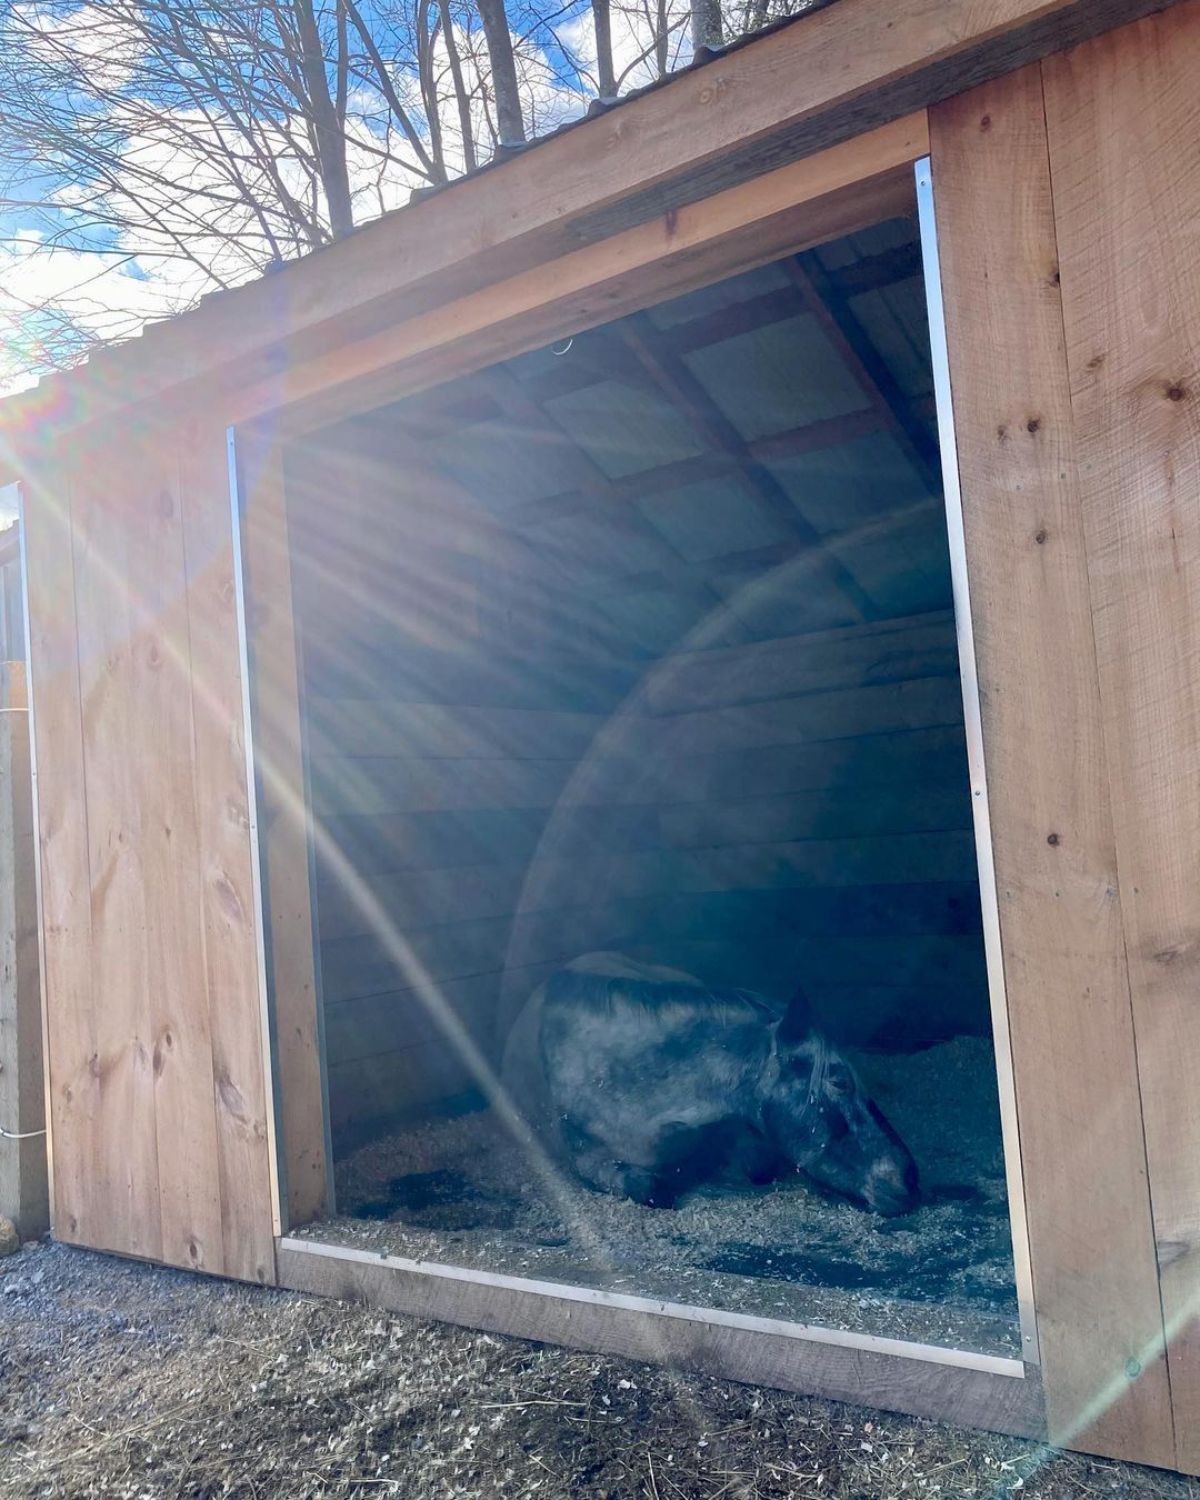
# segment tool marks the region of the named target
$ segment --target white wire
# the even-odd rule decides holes
[[[45,1129],[35,1131],[20,1133],[11,1132],[0,1126],[0,1138],[17,1141],[44,1136],[48,1133]]]

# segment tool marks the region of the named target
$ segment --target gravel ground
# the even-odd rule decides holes
[[[543,1500],[779,1500],[820,1495],[835,1500],[889,1500],[892,1496],[997,1497],[1019,1494],[1035,1500],[1200,1500],[1200,1485],[1158,1472],[1048,1452],[1033,1445],[726,1383],[389,1316],[365,1308],[224,1283],[43,1243],[0,1263],[0,1493],[8,1500],[185,1500],[330,1500],[334,1497],[538,1497]]]
[[[921,1172],[924,1202],[911,1214],[890,1221],[809,1190],[797,1176],[768,1188],[690,1194],[677,1209],[655,1209],[588,1191],[571,1179],[557,1182],[552,1194],[489,1112],[431,1121],[363,1147],[338,1166],[338,1197],[344,1216],[305,1231],[310,1238],[430,1261],[602,1287],[696,1305],[1000,1354],[1020,1354],[1020,1343],[992,1047],[986,1039],[962,1038],[911,1055],[859,1058],[860,1073],[915,1155]]]

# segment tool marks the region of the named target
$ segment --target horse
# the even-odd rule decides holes
[[[502,1078],[511,1099],[545,1149],[590,1188],[650,1206],[672,1207],[682,1193],[704,1183],[766,1184],[790,1172],[880,1215],[904,1215],[919,1202],[918,1174],[914,1159],[844,1056],[813,1028],[809,1004],[799,989],[786,1006],[744,989],[711,989],[684,971],[642,963],[617,953],[591,953],[571,961],[534,990],[512,1026],[504,1052]]]

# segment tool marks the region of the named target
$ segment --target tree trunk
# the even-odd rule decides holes
[[[294,11],[301,50],[300,63],[312,118],[321,179],[328,209],[332,235],[337,238],[349,233],[354,227],[353,213],[346,158],[345,134],[329,91],[322,45],[311,0],[294,0]]]
[[[615,100],[617,92],[612,51],[610,0],[591,0],[596,45],[598,94],[602,100]]]
[[[691,0],[691,33],[693,53],[702,48],[720,48],[724,43],[721,10],[719,0]]]
[[[464,169],[469,172],[475,169],[477,162],[469,97],[465,88],[460,58],[455,37],[449,0],[439,0],[441,22],[458,113],[464,160]]]
[[[511,39],[504,0],[477,0],[477,6],[483,25],[492,74],[492,83],[496,109],[498,138],[501,147],[520,144],[526,140]]]

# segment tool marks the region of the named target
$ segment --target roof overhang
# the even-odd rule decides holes
[[[687,206],[737,188],[1112,27],[1169,7],[1169,0],[836,0],[460,181],[369,224],[346,238],[241,288],[206,298],[200,305],[0,405],[0,481],[21,469],[18,451],[142,403],[216,398],[236,416],[266,401],[290,371],[308,368],[397,326],[647,224],[666,241],[674,237]],[[248,405],[237,396],[257,392]]]

